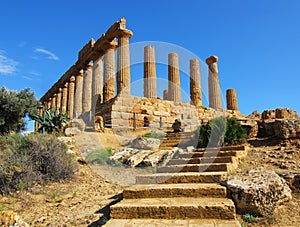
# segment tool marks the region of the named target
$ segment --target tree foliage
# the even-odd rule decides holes
[[[31,118],[32,119],[36,121],[40,124],[40,127],[38,128],[38,132],[43,132],[52,133],[61,132],[64,127],[68,122],[67,112],[63,113],[62,113],[61,109],[56,115],[56,109],[54,108],[51,109],[43,111],[43,115],[41,116],[34,114],[30,116]]]
[[[247,138],[247,135],[245,129],[243,129],[240,123],[240,122],[233,118],[218,117],[218,118],[211,119],[207,124],[199,126],[199,135],[198,146],[201,147],[219,147],[223,145],[233,145],[241,142]]]
[[[38,103],[33,92],[31,92],[29,88],[24,89],[20,91],[9,90],[5,87],[3,85],[0,89],[0,135],[6,134],[13,131],[18,132],[25,129],[26,125],[25,124],[24,117],[28,114],[33,114],[37,112],[37,107]]]

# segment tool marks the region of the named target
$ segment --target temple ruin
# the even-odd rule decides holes
[[[130,92],[131,79],[130,64],[130,47],[129,42],[134,33],[126,27],[126,20],[123,18],[116,22],[96,41],[92,39],[79,51],[77,60],[41,98],[40,115],[45,109],[54,108],[58,111],[67,112],[70,119],[79,118],[83,119],[87,126],[93,127],[95,116],[103,117],[104,127],[120,128],[153,127],[161,128],[171,126],[175,119],[181,119],[185,128],[194,127],[216,116],[221,112],[227,116],[241,116],[238,110],[236,90],[229,89],[226,96],[227,102],[227,110],[223,110],[218,74],[218,56],[212,56],[206,59],[209,73],[208,78],[209,108],[202,105],[202,91],[199,59],[190,59],[190,103],[183,103],[181,96],[179,58],[177,53],[168,53],[168,85],[162,98],[157,96],[157,84],[155,48],[151,46],[144,46],[144,97],[133,96]],[[117,66],[115,69],[115,58]]]

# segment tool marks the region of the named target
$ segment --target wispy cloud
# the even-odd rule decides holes
[[[5,55],[5,51],[1,50],[0,51],[0,74],[4,74],[6,75],[11,74],[15,72],[16,72],[16,67],[18,64],[18,62],[10,58]]]
[[[31,77],[25,76],[23,76],[21,77],[27,80],[31,80],[29,81],[33,80]]]
[[[48,56],[47,58],[49,59],[58,61],[59,59],[59,57],[57,56],[52,52],[48,50],[41,48],[37,48],[36,47],[35,52],[42,53]]]
[[[39,76],[42,75],[38,72],[34,71],[30,71],[29,74],[35,76]]]

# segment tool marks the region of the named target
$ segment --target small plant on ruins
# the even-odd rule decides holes
[[[259,218],[257,217],[252,216],[254,215],[249,214],[245,214],[243,217],[244,221],[245,221],[249,223],[254,223],[259,221]]]
[[[238,120],[234,118],[228,118],[227,120],[225,137],[224,141],[226,145],[233,145],[242,142],[247,139],[247,134],[245,129],[243,128]]]
[[[246,131],[241,127],[240,122],[233,118],[218,117],[211,120],[206,124],[204,125],[199,126],[198,130],[199,134],[198,147],[208,147],[206,146],[214,147],[218,147],[224,145],[222,144],[228,145],[232,145],[237,144],[243,141],[247,138]]]
[[[41,132],[54,133],[61,133],[68,122],[68,112],[62,113],[61,109],[57,114],[55,108],[51,108],[53,109],[45,110],[43,111],[43,115],[41,116],[34,114],[30,115],[31,119],[34,120],[40,124],[40,127],[38,128],[38,132],[43,133]]]
[[[104,149],[97,149],[90,152],[85,158],[86,162],[93,164],[106,164],[107,162],[107,161],[112,154],[112,150],[111,148],[108,148]]]
[[[164,133],[155,132],[151,131],[153,132],[149,132],[141,136],[143,138],[151,138],[160,139],[164,137]]]
[[[41,184],[49,182],[55,182],[72,178],[78,166],[76,165],[72,155],[66,153],[67,149],[66,145],[59,141],[54,135],[44,134],[44,135],[32,133],[26,136],[19,134],[4,136],[0,137],[0,145],[1,149],[0,158],[0,194],[7,194],[16,191],[25,190],[36,184]]]

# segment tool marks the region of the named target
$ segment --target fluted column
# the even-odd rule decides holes
[[[144,48],[144,97],[150,98],[153,97],[157,97],[156,78],[156,71],[155,54],[154,47],[152,46],[147,46],[145,47]]]
[[[38,112],[39,116],[43,116],[43,110],[44,110],[42,106],[39,106],[38,108]],[[40,122],[39,124],[36,120],[35,122],[35,130],[36,132],[41,125],[40,124]]]
[[[62,88],[59,88],[58,91],[56,98],[56,114],[59,113],[60,109],[61,109],[61,105],[62,93]]]
[[[78,118],[82,113],[82,99],[83,81],[83,70],[79,70],[81,71],[76,75],[75,80],[75,97],[74,108],[74,112],[75,116],[73,117]]]
[[[123,30],[119,32],[118,41],[118,45],[117,76],[117,94],[120,94],[122,90],[124,92],[122,93],[130,94],[130,55],[129,42],[129,38],[132,37],[132,32],[128,30]]]
[[[51,101],[51,108],[56,108],[56,94],[57,93],[53,94]]]
[[[93,62],[92,85],[92,112],[94,115],[97,102],[102,103],[103,101],[103,84],[102,65],[102,58],[99,58]]]
[[[202,106],[202,96],[200,74],[200,67],[199,60],[195,58],[190,60],[190,92],[191,104],[195,105],[196,106]]]
[[[82,109],[83,107],[82,111],[83,113],[87,113],[87,112],[91,111],[92,97],[92,68],[93,64],[91,63],[89,63],[85,69],[84,73],[83,82],[83,90],[82,103],[83,101]]]
[[[177,53],[170,53],[168,56],[168,99],[177,103],[181,102],[180,80],[179,64],[178,57]]]
[[[115,84],[114,75],[115,63],[114,48],[109,48],[104,56],[104,73],[103,86],[104,84],[103,91],[103,102],[105,102],[115,97]]]
[[[206,59],[206,63],[208,64],[209,72],[209,76],[208,80],[209,86],[209,106],[214,109],[218,110],[222,110],[222,105],[221,98],[219,81],[218,76],[218,67],[217,63],[218,61],[218,57],[216,56],[212,56]]]
[[[51,108],[52,102],[52,98],[49,98],[47,104],[47,110]]]
[[[61,104],[62,113],[65,113],[67,110],[68,92],[68,82],[66,82],[63,87],[62,92],[62,106]]]
[[[68,84],[68,117],[69,119],[73,119],[74,109],[74,104],[75,88],[75,78],[73,77],[71,77]]]
[[[236,90],[234,89],[228,89],[226,92],[227,109],[230,110],[234,110],[238,111],[238,104]]]

